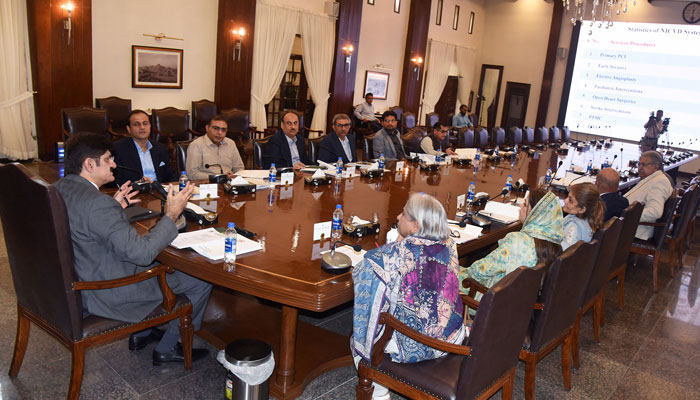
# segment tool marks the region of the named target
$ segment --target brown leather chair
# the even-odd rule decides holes
[[[96,107],[100,109],[106,109],[109,123],[112,130],[122,135],[127,136],[128,134],[126,127],[128,124],[128,118],[129,114],[132,110],[132,106],[131,99],[124,99],[114,96],[103,98],[99,98],[95,99]]]
[[[535,304],[535,310],[523,345],[518,358],[526,363],[525,376],[525,398],[529,400],[535,398],[535,378],[536,366],[539,361],[561,344],[562,348],[561,362],[564,385],[566,389],[571,389],[571,333],[578,312],[579,302],[585,288],[581,283],[589,276],[593,267],[598,242],[594,240],[590,242],[579,242],[569,248],[559,257],[552,264],[547,270],[541,292],[539,302]]]
[[[416,118],[414,114],[410,112],[404,112],[402,115],[402,119],[401,121],[402,127],[404,131],[407,131],[416,127],[417,123]]]
[[[440,118],[439,116],[436,112],[426,113],[425,123],[426,129],[430,130],[431,128],[432,130],[433,125],[439,122]]]
[[[374,159],[373,152],[373,140],[375,135],[373,134],[371,135],[367,135],[362,138],[362,142],[363,158],[364,161],[368,161]]]
[[[325,138],[325,135],[320,137],[311,139],[307,139],[307,147],[309,155],[309,159],[313,165],[318,163],[319,149],[321,141]]]
[[[458,147],[463,148],[470,148],[474,147],[474,131],[466,127],[459,128],[458,137]]]
[[[412,152],[415,153],[424,153],[421,147],[421,142],[425,137],[427,133],[423,127],[417,127],[410,130],[405,134],[401,136],[403,143],[405,152],[407,156]]]
[[[200,135],[206,134],[206,126],[214,115],[218,114],[218,106],[213,102],[206,99],[203,99],[198,101],[192,101],[192,130],[196,132]]]
[[[199,133],[189,129],[189,111],[171,107],[167,107],[162,109],[152,109],[153,134],[155,134],[155,140],[162,143],[167,143],[172,152],[174,142],[190,140],[194,136],[202,136]]]
[[[670,229],[674,212],[679,201],[678,196],[671,196],[666,201],[664,205],[664,211],[661,218],[654,223],[640,222],[640,225],[654,226],[654,233],[652,238],[648,240],[644,240],[635,238],[630,249],[630,253],[648,256],[650,254],[653,258],[653,291],[658,292],[658,268],[662,252],[662,247],[665,239]]]
[[[253,140],[253,165],[254,169],[263,169],[263,148],[268,142],[271,136],[267,136],[261,139],[257,139]]]
[[[175,148],[176,156],[176,164],[178,175],[182,173],[181,172],[186,170],[186,163],[188,146],[194,139],[190,140],[176,142]]]
[[[108,137],[113,141],[119,140],[125,137],[114,131],[109,127],[107,110],[94,108],[87,106],[82,106],[73,108],[61,108],[63,136],[64,142],[73,134],[81,132],[90,132],[104,135]]]
[[[304,138],[308,138],[311,133],[316,133],[320,135],[324,134],[322,130],[313,130],[308,127],[305,123],[304,118],[304,113],[296,110],[292,110],[297,115],[299,122],[299,132],[303,134]],[[283,114],[290,110],[286,110],[280,113],[280,122],[281,124]]]
[[[584,294],[580,300],[578,312],[572,333],[572,353],[574,365],[577,369],[580,365],[579,358],[578,343],[581,317],[590,309],[593,308],[593,324],[594,338],[598,343],[600,340],[600,318],[604,304],[604,286],[607,282],[607,278],[617,247],[618,240],[622,227],[622,222],[617,217],[613,217],[604,224],[604,226],[596,231],[592,239],[598,241],[599,245],[595,260],[594,266],[587,280],[581,282],[587,282]]]
[[[617,279],[618,308],[624,309],[624,284],[628,258],[630,250],[639,222],[643,208],[639,202],[634,202],[622,211],[621,219],[623,224],[615,254],[609,270],[608,280]],[[600,324],[604,326],[604,306],[601,310]]]
[[[227,136],[238,143],[240,140],[247,140],[251,138],[251,128],[249,122],[249,112],[246,110],[242,110],[235,108],[221,111],[221,115],[226,119],[228,129]]]
[[[518,354],[524,338],[544,271],[544,265],[533,268],[520,267],[502,279],[484,295],[479,303],[463,295],[464,300],[478,309],[466,345],[449,344],[429,337],[411,329],[386,312],[381,314],[379,322],[387,325],[384,334],[374,346],[371,363],[361,360],[358,366],[358,383],[356,387],[357,399],[370,400],[373,391],[372,382],[377,382],[409,398],[432,399],[486,399],[503,388],[502,398],[511,399]],[[393,363],[383,350],[395,330],[430,347],[450,353],[441,358],[413,363]]]
[[[72,354],[72,365],[68,399],[79,398],[85,360],[84,353],[87,348],[116,340],[138,331],[180,318],[180,329],[185,355],[185,369],[191,369],[191,357],[193,330],[190,319],[192,307],[186,296],[175,295],[167,285],[165,274],[169,268],[163,264],[135,275],[105,281],[85,282],[79,281],[73,265],[74,259],[68,218],[64,202],[58,190],[37,177],[32,177],[27,169],[19,164],[0,165],[0,191],[14,195],[0,197],[0,213],[7,250],[10,255],[10,266],[17,299],[17,311],[18,319],[16,340],[9,375],[18,376],[28,342],[31,321],[69,349]],[[84,314],[80,290],[98,290],[126,285],[157,277],[163,292],[163,303],[141,322],[131,323]]]
[[[392,111],[396,114],[397,124],[397,129],[399,129],[399,131],[403,133],[404,132],[404,128],[402,122],[403,108],[399,106],[393,106],[388,109],[388,111]]]
[[[682,268],[683,247],[683,243],[687,234],[692,217],[697,211],[697,205],[698,195],[700,190],[697,184],[693,184],[685,190],[679,202],[677,211],[673,218],[673,223],[665,240],[669,245],[670,259],[669,266],[671,269],[671,274],[673,277],[676,266]]]

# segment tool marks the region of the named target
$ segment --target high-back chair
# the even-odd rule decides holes
[[[375,135],[373,134],[371,135],[367,135],[362,138],[362,142],[363,158],[364,161],[368,161],[374,159],[373,150],[373,140]]]
[[[513,144],[521,144],[523,141],[523,132],[521,128],[514,126],[512,127],[511,127],[508,133],[507,141]]]
[[[113,341],[150,327],[156,326],[180,317],[180,329],[185,357],[185,369],[191,369],[191,350],[193,334],[193,327],[190,323],[192,307],[186,296],[174,294],[168,286],[165,277],[168,266],[162,265],[148,269],[135,275],[104,281],[80,281],[74,268],[74,256],[67,212],[64,201],[57,189],[37,177],[33,177],[25,167],[19,164],[0,165],[0,192],[13,194],[0,196],[0,215],[17,301],[17,331],[14,350],[9,375],[15,377],[19,374],[29,339],[30,322],[34,323],[69,349],[72,354],[72,366],[67,399],[78,399],[80,392],[87,348]],[[99,290],[127,285],[157,277],[163,292],[163,303],[155,308],[149,316],[137,323],[119,321],[84,313],[80,292],[84,290]]]
[[[78,107],[61,109],[63,138],[65,142],[71,135],[81,132],[90,132],[104,135],[110,138],[110,140],[115,141],[122,139],[124,136],[114,131],[109,127],[107,111],[103,109],[94,108],[87,106],[82,106]]]
[[[488,144],[488,133],[487,128],[483,127],[475,133],[475,146],[478,147],[482,148],[487,146]]]
[[[467,148],[474,147],[474,131],[465,127],[459,129],[458,138],[458,147]]]
[[[176,164],[178,175],[182,173],[181,172],[186,170],[186,165],[187,153],[188,147],[194,139],[190,140],[176,142],[175,148]]]
[[[658,292],[658,268],[662,252],[662,248],[667,234],[668,234],[676,207],[679,201],[678,196],[671,196],[665,201],[662,217],[653,223],[643,222],[639,225],[654,226],[654,233],[652,238],[648,240],[644,240],[635,238],[630,249],[630,253],[648,256],[650,254],[653,258],[653,288],[654,292]],[[673,272],[672,266],[671,271]]]
[[[152,109],[153,134],[155,135],[155,140],[162,143],[167,143],[170,150],[172,151],[174,143],[180,141],[186,141],[191,139],[195,136],[202,136],[189,128],[189,111],[172,107],[168,107],[161,109]]]
[[[272,136],[268,136],[266,137],[253,140],[253,165],[254,169],[263,169],[263,148],[268,142]]]
[[[232,109],[222,110],[221,115],[227,120],[227,137],[237,142],[246,141],[251,138],[250,130],[251,131],[249,120],[249,112],[246,110],[242,110],[235,108]]]
[[[417,127],[410,130],[405,134],[401,136],[401,137],[406,155],[408,155],[413,152],[414,153],[425,153],[421,148],[421,142],[426,135],[425,129],[421,127]]]
[[[409,130],[416,127],[417,125],[416,118],[414,114],[410,112],[404,112],[402,115],[402,126],[405,131]]]
[[[541,127],[537,129],[535,133],[535,142],[540,143],[547,143],[549,138],[548,131],[549,130],[545,127]]]
[[[218,107],[215,102],[205,99],[197,101],[192,101],[192,130],[201,135],[206,134],[206,126],[214,115],[218,114]]]
[[[624,309],[624,283],[627,265],[627,261],[632,243],[640,220],[643,209],[643,205],[637,202],[634,202],[622,211],[621,218],[623,224],[618,242],[617,249],[610,267],[610,271],[608,275],[608,280],[617,279],[618,308]],[[601,325],[604,324],[604,308],[603,306],[601,317]]]
[[[570,139],[570,128],[569,130],[568,126],[565,126],[560,129],[561,136],[561,140],[565,142],[568,142]]]
[[[531,144],[535,142],[534,130],[532,127],[526,126],[525,126],[523,130],[523,141],[524,143]]]
[[[492,131],[492,144],[502,146],[505,142],[505,131],[503,128],[499,127],[494,127]]]
[[[560,139],[560,131],[558,127],[554,126],[551,126],[549,130],[549,142],[558,142]]]
[[[543,265],[534,268],[520,267],[499,281],[484,295],[479,303],[470,334],[465,345],[449,344],[418,333],[400,322],[388,313],[382,313],[379,322],[386,325],[384,334],[374,346],[371,363],[361,359],[358,366],[358,380],[356,395],[358,399],[369,400],[372,395],[372,381],[377,382],[410,398],[431,399],[486,399],[503,388],[502,399],[511,399],[517,359],[530,318],[544,270]],[[384,349],[394,330],[430,347],[450,353],[441,358],[413,363],[394,363],[384,353]]]
[[[431,130],[434,124],[435,124],[441,120],[439,116],[436,112],[426,113],[425,124],[427,130]]]
[[[128,125],[128,117],[132,109],[132,104],[131,99],[124,99],[114,96],[103,98],[99,98],[95,99],[96,107],[107,111],[107,115],[110,126],[113,131],[125,136],[129,135],[125,127]]]
[[[320,145],[321,141],[325,138],[325,135],[317,138],[311,138],[307,139],[307,146],[309,155],[309,159],[312,164],[317,164],[318,160]]]
[[[593,308],[593,322],[594,338],[598,343],[600,340],[600,319],[602,307],[604,307],[604,288],[613,258],[616,252],[618,239],[622,228],[622,222],[617,217],[613,217],[604,224],[604,226],[596,231],[592,239],[599,241],[598,251],[596,255],[594,265],[588,279],[581,282],[587,282],[585,291],[580,301],[579,309],[572,333],[572,353],[574,365],[577,369],[580,364],[579,359],[578,342],[581,317],[590,309]]]
[[[697,211],[697,205],[698,195],[700,191],[698,184],[693,184],[685,190],[680,200],[677,211],[674,216],[674,222],[665,240],[669,245],[670,259],[669,266],[671,269],[672,276],[677,265],[678,268],[682,267],[683,247],[683,242],[688,231],[691,220],[693,216]]]
[[[594,240],[590,242],[581,241],[569,248],[548,267],[543,284],[539,300],[535,305],[533,317],[528,329],[527,336],[520,352],[519,358],[526,363],[525,376],[525,398],[529,400],[535,398],[535,376],[536,366],[539,361],[561,344],[562,348],[561,362],[564,385],[566,389],[571,389],[571,333],[578,312],[579,301],[586,287],[580,283],[587,279],[593,268],[598,242]]]
[[[399,106],[393,106],[388,109],[389,111],[393,111],[396,115],[397,123],[397,129],[399,129],[399,131],[403,133],[404,132],[403,119],[402,121],[403,112],[403,108]]]

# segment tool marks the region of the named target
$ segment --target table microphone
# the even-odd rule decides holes
[[[479,216],[478,211],[473,213],[466,213],[462,219],[459,223],[460,228],[466,227],[469,218],[478,226],[484,227],[489,225],[492,223],[487,218]],[[508,191],[507,187],[504,187],[501,192],[497,195],[487,200],[487,202],[492,201],[501,196],[507,195],[509,191]]]
[[[220,174],[209,174],[209,182],[212,183],[221,183],[225,182],[228,178],[229,177],[225,174],[223,172],[222,166],[219,164],[205,164],[205,168],[209,169],[210,167],[217,166],[220,168]]]
[[[351,258],[340,252],[336,252],[336,246],[339,244],[347,245],[352,247],[354,251],[358,252],[362,250],[361,245],[353,245],[338,240],[331,245],[331,250],[323,254],[321,261],[322,268],[328,272],[335,273],[342,273],[352,266]]]
[[[546,188],[549,188],[552,184],[557,175],[559,170],[561,167],[563,163],[563,160],[560,160],[556,169],[548,184],[547,183]]]

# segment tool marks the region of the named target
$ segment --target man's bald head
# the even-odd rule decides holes
[[[619,174],[614,169],[610,168],[603,168],[598,174],[596,180],[596,185],[601,193],[615,192],[618,190],[620,179]]]

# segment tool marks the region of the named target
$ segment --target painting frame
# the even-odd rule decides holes
[[[390,75],[389,73],[374,71],[366,70],[365,87],[364,85],[363,96],[370,91],[373,95],[374,99],[379,100],[386,100],[387,98],[389,79]]]
[[[132,65],[131,69],[132,81],[132,88],[183,89],[183,59],[184,53],[183,49],[166,48],[149,46],[132,45]],[[146,69],[150,67],[150,71]]]

